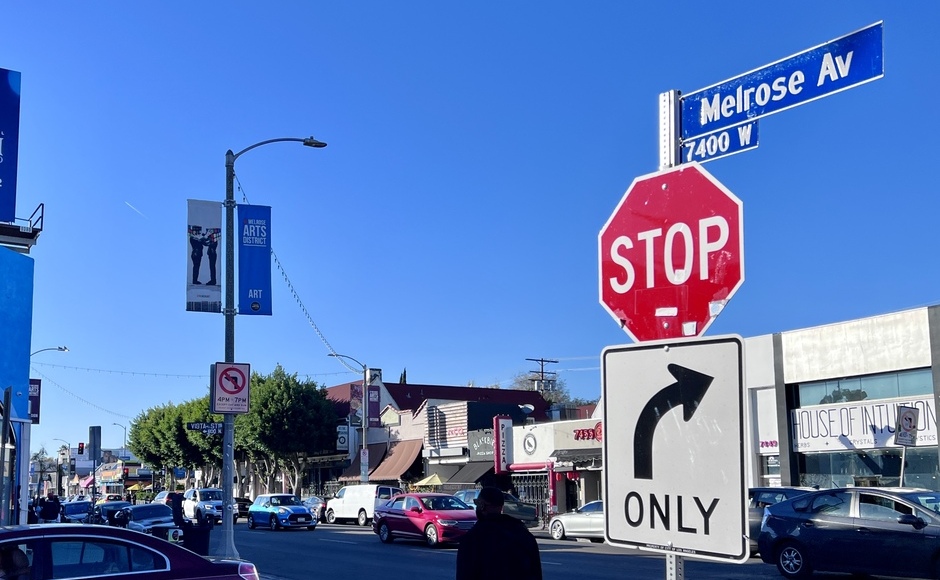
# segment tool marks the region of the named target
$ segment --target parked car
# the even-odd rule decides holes
[[[588,503],[570,512],[558,514],[551,518],[549,525],[549,531],[552,538],[558,540],[573,538],[587,538],[594,542],[602,542],[604,538],[604,509],[602,500],[597,500]]]
[[[121,501],[124,499],[122,495],[118,494],[105,494],[96,497],[96,504],[100,504],[106,502],[117,501]]]
[[[169,495],[172,492],[166,491],[159,491],[154,497],[151,503],[160,503],[168,505],[170,504],[170,500]]]
[[[60,522],[67,523],[85,523],[90,519],[93,508],[91,501],[71,501],[64,503],[61,507]]]
[[[244,497],[235,497],[234,500],[235,514],[233,520],[236,524],[239,518],[247,518],[249,508],[253,501]]]
[[[148,504],[131,505],[123,508],[114,514],[114,518],[117,523],[123,527],[151,535],[153,526],[157,524],[169,524],[173,523],[173,512],[171,507],[165,504],[156,504],[150,503]]]
[[[250,506],[247,521],[249,529],[253,529],[259,526],[265,526],[272,530],[295,527],[305,527],[309,530],[315,530],[317,523],[316,518],[297,496],[289,494],[264,494],[258,496]]]
[[[326,500],[316,496],[312,496],[302,499],[302,503],[309,508],[311,512],[316,517],[317,521],[325,521],[326,504]]]
[[[216,580],[243,580],[258,577],[256,566],[246,561],[215,559],[211,560],[170,542],[134,531],[113,527],[64,524],[43,524],[31,526],[10,526],[0,528],[0,551],[17,568],[6,573],[6,578],[109,578],[119,574],[122,580],[152,579],[156,577],[180,580],[212,578]]]
[[[341,487],[334,497],[327,502],[326,511],[326,522],[333,524],[348,520],[354,520],[361,526],[366,526],[372,521],[375,507],[386,502],[396,495],[403,493],[402,489],[386,485],[368,484],[361,484]]]
[[[372,524],[373,530],[383,543],[389,543],[396,538],[422,539],[430,547],[449,542],[458,542],[461,537],[474,526],[477,520],[474,508],[454,496],[440,493],[409,493],[396,496],[384,504],[375,508]]]
[[[766,507],[758,541],[761,558],[765,563],[774,564],[785,578],[799,578],[807,576],[813,571],[840,572],[862,575],[882,575],[902,577],[936,578],[940,549],[940,492],[907,488],[854,487],[813,492]]]
[[[520,520],[528,527],[537,527],[540,523],[536,506],[523,502],[508,492],[504,492],[504,500],[503,513],[507,514]],[[454,495],[465,503],[472,506],[480,491],[479,488],[458,491]]]
[[[112,517],[115,512],[132,504],[126,501],[106,501],[95,505],[87,523],[106,525],[114,525]]]
[[[213,518],[216,523],[221,523],[223,514],[222,490],[218,488],[192,488],[184,491],[182,503],[183,517],[193,519],[200,523],[209,518]]]
[[[776,487],[765,487],[749,488],[748,492],[749,498],[749,539],[751,555],[755,555],[759,552],[757,542],[765,507],[817,490],[817,488],[788,486],[778,486]]]

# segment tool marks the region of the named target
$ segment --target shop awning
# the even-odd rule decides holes
[[[83,479],[80,483],[80,487],[85,488],[89,487],[93,482],[94,481],[94,477],[95,476],[91,475]]]
[[[383,442],[368,445],[369,453],[369,460],[370,480],[371,474],[377,468],[384,458],[386,451],[387,444]],[[357,451],[351,464],[338,479],[338,481],[345,482],[356,481],[360,481],[360,470],[359,453]]]
[[[407,440],[392,442],[386,455],[382,462],[374,472],[370,476],[370,480],[383,481],[399,480],[401,476],[412,466],[419,455],[423,444],[423,440]]]
[[[482,477],[494,469],[494,463],[490,461],[488,462],[470,462],[463,466],[455,475],[448,479],[447,484],[457,483],[462,484],[474,484]]]
[[[557,464],[568,465],[577,467],[592,464],[598,468],[602,465],[602,448],[583,448],[581,449],[564,449],[556,450],[552,455],[551,459]]]

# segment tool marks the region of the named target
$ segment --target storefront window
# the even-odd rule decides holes
[[[930,369],[913,370],[842,379],[812,382],[799,385],[800,406],[839,403],[844,402],[877,399],[887,399],[905,396],[933,394],[932,374]]]
[[[868,485],[875,481],[880,486],[896,486],[900,484],[901,448],[867,450],[805,454],[801,455],[801,470],[800,485],[812,486],[817,485],[822,488],[843,487],[857,485]],[[936,447],[912,448],[906,449],[906,464],[903,482],[905,486],[937,489],[940,484],[940,470],[938,470],[938,456]]]

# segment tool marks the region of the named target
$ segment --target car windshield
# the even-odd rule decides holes
[[[289,495],[280,495],[278,496],[272,496],[270,501],[271,505],[300,505],[301,503],[299,499],[295,496]]]
[[[221,491],[217,490],[205,490],[200,494],[203,501],[222,501],[222,495]]]
[[[936,513],[940,513],[940,492],[924,491],[926,492],[910,492],[901,494],[905,499],[932,511]]]
[[[83,513],[87,513],[89,511],[90,503],[88,502],[72,502],[63,504],[64,514],[71,515]]]
[[[422,503],[426,509],[435,510],[453,510],[472,509],[467,504],[455,497],[449,496],[431,496],[421,498]]]
[[[172,517],[172,508],[163,504],[146,504],[133,508],[133,519],[138,520],[165,517]]]

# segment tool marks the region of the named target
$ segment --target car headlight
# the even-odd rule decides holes
[[[286,515],[290,513],[291,512],[287,509],[283,507],[279,507],[281,508],[278,508],[277,512],[282,515]]]
[[[216,511],[216,507],[213,505],[207,505],[206,507],[206,511]]]
[[[442,519],[437,521],[443,526],[453,527],[458,525],[458,522],[455,520],[452,520]]]

